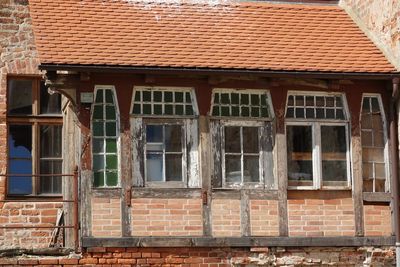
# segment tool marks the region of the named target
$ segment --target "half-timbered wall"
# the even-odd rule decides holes
[[[121,162],[120,188],[96,188],[92,186],[90,127],[90,105],[82,104],[79,111],[83,132],[86,137],[86,149],[83,154],[82,179],[83,198],[92,198],[83,205],[84,236],[100,237],[99,229],[111,229],[110,221],[104,221],[98,216],[101,203],[108,203],[109,213],[115,218],[120,218],[121,231],[116,231],[114,236],[127,237],[143,237],[162,236],[177,237],[191,236],[238,237],[263,236],[315,237],[387,235],[391,235],[392,231],[388,226],[392,218],[389,211],[390,198],[389,193],[373,193],[363,192],[362,181],[360,122],[360,115],[363,93],[377,93],[381,95],[386,117],[388,113],[388,96],[385,82],[351,80],[331,81],[314,79],[288,78],[264,78],[249,76],[242,77],[206,76],[155,75],[91,74],[89,82],[81,82],[78,95],[82,92],[93,92],[94,86],[107,85],[115,87],[120,112]],[[133,88],[142,86],[156,87],[177,87],[194,88],[199,114],[195,119],[198,125],[200,174],[198,183],[203,186],[157,188],[135,183],[134,168],[138,168],[136,160],[141,155],[133,155],[132,147],[139,137],[130,134],[133,126],[130,119]],[[351,161],[350,187],[319,189],[288,189],[287,179],[285,110],[286,110],[287,92],[338,92],[345,96],[349,112],[348,136],[349,140],[349,154]],[[272,141],[273,175],[276,187],[268,188],[222,188],[220,179],[213,171],[214,154],[217,148],[213,143],[211,108],[213,88],[222,88],[264,90],[270,94],[274,117],[271,137]],[[119,224],[113,219],[113,224]]]

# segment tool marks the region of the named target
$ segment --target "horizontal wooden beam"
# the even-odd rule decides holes
[[[363,195],[363,200],[367,202],[381,202],[385,203],[385,202],[389,204],[390,200],[391,202],[392,197],[390,193],[378,192],[364,192]]]
[[[278,198],[278,193],[275,189],[275,191],[271,191],[262,189],[224,189],[220,188],[222,189],[213,189],[212,192],[212,199],[241,199],[241,192],[243,192],[249,196],[249,199],[258,199],[277,200]]]
[[[255,247],[259,246],[266,247],[273,247],[277,246],[282,247],[348,247],[371,246],[395,246],[395,236],[388,237],[239,237],[235,238],[231,237],[224,238],[202,237],[134,237],[112,238],[104,238],[82,237],[82,247]]]
[[[137,188],[133,187],[132,190],[132,198],[200,198],[201,196],[201,189],[179,188]]]

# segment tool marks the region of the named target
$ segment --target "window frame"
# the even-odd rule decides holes
[[[391,171],[390,167],[391,161],[390,157],[389,144],[388,127],[386,115],[385,111],[383,107],[383,103],[381,94],[377,93],[363,93],[361,99],[360,118],[359,120],[360,130],[362,134],[361,119],[363,118],[361,117],[362,113],[363,105],[364,98],[377,98],[383,124],[384,151],[385,177],[385,192],[368,192],[363,190],[363,193],[373,193],[371,194],[380,193],[391,193]],[[363,148],[362,141],[361,141],[361,152]],[[362,177],[362,181],[364,182],[364,177]],[[363,173],[363,165],[362,169],[361,173]],[[364,163],[363,161],[362,159],[362,163]]]
[[[252,189],[277,190],[276,172],[274,150],[274,138],[275,138],[273,121],[275,117],[270,91],[266,89],[224,88],[213,88],[209,113],[213,163],[212,185],[214,189]],[[259,138],[259,168],[260,182],[248,182],[232,183],[226,182],[225,153],[225,135],[224,130],[226,126],[251,127],[257,127]],[[239,93],[243,92],[249,94],[267,95],[267,101],[269,117],[260,117],[220,116],[212,116],[215,93]],[[270,138],[270,144],[265,144],[265,138]],[[265,151],[267,145],[271,145],[270,152]],[[266,132],[271,133],[266,137],[262,135]]]
[[[349,125],[351,121],[350,119],[350,115],[345,94],[340,92],[302,91],[288,91],[286,100],[285,111],[285,134],[286,148],[287,146],[287,126],[311,126],[312,136],[312,165],[313,175],[312,186],[292,186],[288,185],[288,189],[301,190],[335,190],[342,189],[344,190],[351,189],[352,184],[351,167],[351,146],[350,144],[351,134]],[[340,185],[336,186],[331,185],[327,186],[323,186],[322,167],[321,133],[321,126],[344,126],[346,135],[346,146],[347,184],[344,186]],[[310,119],[304,118],[286,118],[288,105],[289,96],[320,96],[327,97],[331,96],[336,97],[341,96],[342,101],[345,120],[335,119],[322,119],[314,118]],[[289,175],[287,175],[288,183],[289,181]],[[286,170],[289,170],[288,166]]]
[[[95,85],[94,92],[94,96],[93,103],[90,110],[90,126],[92,138],[91,139],[91,148],[92,174],[92,178],[91,185],[93,189],[97,190],[117,188],[121,188],[121,154],[120,156],[121,150],[121,146],[120,141],[121,143],[120,120],[120,114],[119,109],[118,98],[116,90],[114,85]],[[116,119],[115,118],[116,126],[117,152],[116,153],[118,162],[117,167],[117,184],[114,186],[110,186],[106,185],[106,181],[104,178],[104,186],[94,186],[94,180],[93,161],[94,157],[93,148],[93,121],[94,123],[93,116],[94,108],[96,104],[95,99],[98,90],[111,90],[113,93]],[[104,140],[104,135],[103,138]]]
[[[61,193],[40,193],[40,181],[41,177],[40,168],[41,159],[40,150],[40,127],[48,125],[51,126],[63,126],[63,109],[62,96],[60,93],[61,102],[60,113],[41,113],[40,107],[41,83],[43,81],[41,76],[33,75],[7,75],[7,87],[6,91],[7,97],[6,123],[7,127],[7,174],[9,175],[6,180],[5,190],[7,198],[55,198],[61,197],[64,183],[63,177],[61,177]],[[9,178],[12,176],[9,172],[10,165],[9,142],[9,128],[13,125],[27,125],[31,126],[32,132],[31,138],[32,148],[31,154],[32,162],[32,174],[27,176],[27,177],[31,176],[32,182],[32,194],[13,194],[9,193]],[[10,88],[9,84],[11,80],[27,80],[32,82],[32,114],[9,114],[10,101],[9,94]],[[60,159],[62,168],[64,162],[62,150],[64,145],[62,141],[61,142],[61,155]],[[61,140],[63,140],[63,131],[61,131]],[[59,175],[63,173],[55,173]]]
[[[191,87],[159,86],[134,86],[131,100],[130,113],[131,133],[133,137],[132,148],[132,160],[133,164],[132,169],[133,183],[135,187],[162,188],[201,188],[201,183],[199,173],[199,165],[198,144],[199,140],[198,127],[198,109],[195,89]],[[146,146],[147,142],[145,129],[148,124],[157,125],[155,124],[166,125],[182,125],[183,132],[182,139],[182,181],[147,181],[146,166]],[[133,114],[133,108],[135,101],[135,93],[139,90],[183,92],[189,92],[191,97],[192,103],[193,115],[177,115]],[[166,102],[160,102],[162,105]],[[173,104],[177,102],[169,102]],[[163,176],[165,172],[164,169]]]

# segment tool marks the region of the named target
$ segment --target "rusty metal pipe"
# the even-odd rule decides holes
[[[74,198],[73,207],[73,211],[74,217],[73,215],[74,224],[73,222],[74,230],[74,245],[75,253],[79,253],[79,214],[78,191],[78,184],[79,180],[78,171],[78,167],[76,167],[74,171],[73,188],[73,195],[74,193],[73,200]]]
[[[398,119],[397,112],[397,105],[399,96],[398,85],[400,79],[396,78],[392,80],[393,84],[392,98],[390,108],[390,144],[392,164],[391,166],[392,182],[392,205],[394,221],[394,225],[396,245],[396,266],[400,267],[400,239],[399,210],[399,164],[398,133],[397,126],[398,128],[397,119]]]

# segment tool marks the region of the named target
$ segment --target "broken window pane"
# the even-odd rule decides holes
[[[385,144],[386,142],[384,132],[384,114],[381,113],[382,107],[380,107],[380,103],[378,96],[363,97],[361,117],[361,140],[362,146],[363,188],[364,192],[384,192],[388,191],[385,187],[386,179],[386,167],[384,152],[385,154]]]

